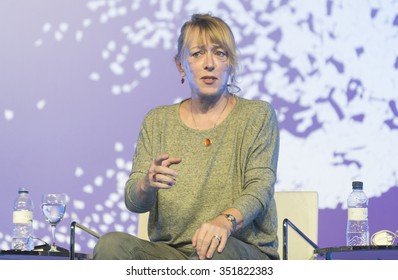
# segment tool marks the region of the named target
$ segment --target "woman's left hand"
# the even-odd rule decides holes
[[[212,258],[216,250],[220,253],[223,251],[226,245],[228,238],[231,234],[231,223],[224,217],[221,215],[208,222],[202,224],[196,231],[192,239],[192,244],[194,248],[195,248],[200,260]]]

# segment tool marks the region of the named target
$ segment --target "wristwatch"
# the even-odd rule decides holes
[[[226,217],[226,219],[232,223],[233,227],[233,232],[231,233],[235,233],[236,231],[236,226],[237,224],[236,219],[232,214],[228,214],[222,213],[221,214]]]

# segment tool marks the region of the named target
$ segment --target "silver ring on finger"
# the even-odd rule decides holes
[[[213,238],[217,240],[219,242],[221,242],[221,237],[218,235],[214,235]]]

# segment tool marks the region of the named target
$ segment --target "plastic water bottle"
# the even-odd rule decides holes
[[[28,191],[26,188],[19,188],[18,195],[14,203],[13,220],[14,227],[13,230],[12,247],[14,250],[29,251],[34,250],[33,233],[33,212],[34,206]]]
[[[366,195],[363,190],[363,182],[358,181],[354,181],[352,184],[352,191],[347,200],[348,210],[347,230],[346,233],[347,246],[364,246],[369,245],[369,235],[368,212],[368,199]]]

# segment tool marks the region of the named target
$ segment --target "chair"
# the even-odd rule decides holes
[[[314,249],[319,249],[316,244],[318,235],[318,193],[314,191],[288,191],[284,192],[275,192],[275,198],[277,207],[278,219],[278,231],[279,243],[278,252],[284,260],[305,260],[312,259],[314,255]],[[71,225],[70,248],[70,256],[72,260],[75,255],[75,251],[74,247],[75,241],[75,226],[99,239],[100,235],[85,227],[73,221]],[[148,223],[149,212],[139,214],[137,236],[142,239],[149,240],[147,229]],[[293,233],[288,231],[289,227],[293,229]]]
[[[144,212],[146,213],[140,213],[139,215],[138,224],[137,237],[138,237],[145,240],[149,240],[148,233],[148,224],[149,212]]]
[[[278,252],[283,259],[304,260],[313,258],[314,250],[318,248],[316,244],[318,235],[318,193],[314,191],[287,191],[285,192],[275,192],[275,198],[277,207],[278,219],[278,231],[279,243]],[[137,236],[142,239],[149,240],[147,229],[149,212],[139,214],[138,228],[138,232]],[[294,231],[290,233],[288,229],[290,226]]]
[[[316,244],[318,237],[318,193],[315,191],[288,191],[284,192],[275,192],[275,198],[277,207],[278,221],[278,230],[279,244],[278,251],[281,257],[285,260],[308,260],[314,258],[314,249],[319,249]],[[289,227],[295,231],[288,232]]]
[[[90,255],[76,254],[75,251],[75,235],[76,228],[78,228],[91,235],[98,239],[102,236],[98,233],[80,224],[75,221],[73,221],[70,226],[70,260],[74,260],[76,256],[79,257],[82,255],[86,258],[92,258],[92,256]],[[141,238],[142,239],[149,240],[147,229],[148,222],[149,212],[139,214],[139,218],[138,227],[137,237]]]
[[[100,238],[100,234],[80,224],[75,221],[74,220],[71,224],[70,229],[70,260],[74,260],[77,254],[75,254],[75,231],[76,227],[79,228],[85,232],[86,232],[95,237],[98,239]],[[92,256],[88,255],[87,254],[87,258],[92,258]]]

